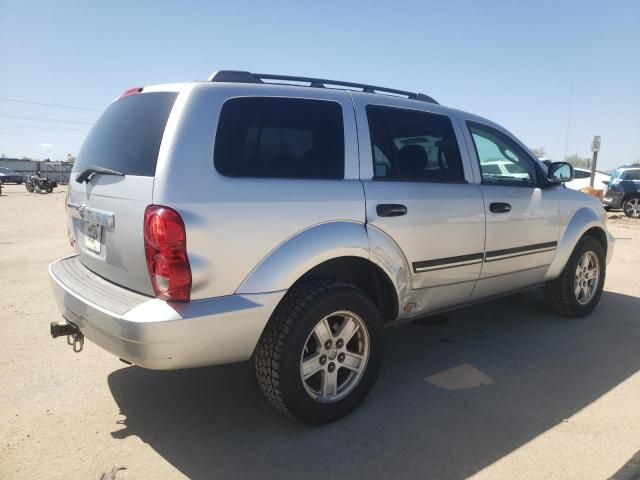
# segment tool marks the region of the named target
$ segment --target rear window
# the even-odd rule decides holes
[[[158,92],[134,95],[117,100],[108,107],[93,127],[79,151],[73,171],[81,172],[91,165],[112,169],[128,175],[145,176],[154,176],[159,149],[167,120],[177,96],[176,92]]]
[[[236,177],[326,179],[342,179],[344,175],[344,134],[341,104],[330,101],[284,98],[273,98],[244,97],[227,100],[222,107],[215,143],[214,162],[216,170],[222,175]]]

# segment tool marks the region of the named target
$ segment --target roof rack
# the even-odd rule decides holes
[[[423,101],[435,104],[439,104],[432,97],[419,93],[357,83],[305,77],[270,74],[262,74],[245,71],[220,70],[213,73],[207,81],[216,82],[247,83],[278,83],[278,81],[308,83],[308,87],[324,88],[328,85],[332,85],[358,89],[366,93],[387,93],[395,95],[405,96],[410,99]],[[275,80],[275,82],[265,82],[262,80]]]

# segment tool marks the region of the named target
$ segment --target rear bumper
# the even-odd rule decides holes
[[[184,303],[172,303],[141,295],[108,282],[84,267],[77,256],[70,256],[53,263],[49,266],[50,279],[57,303],[64,318],[78,327],[87,338],[112,354],[145,368],[166,370],[236,362],[249,359],[271,314],[284,295],[284,291],[259,294],[234,295]]]

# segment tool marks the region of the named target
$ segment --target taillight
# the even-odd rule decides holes
[[[183,220],[175,210],[164,206],[150,205],[145,209],[144,230],[144,244],[148,270],[153,287],[157,297],[165,300],[185,302],[189,301],[192,281],[191,272],[186,249],[186,234]]]

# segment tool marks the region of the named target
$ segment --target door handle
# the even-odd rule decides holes
[[[377,204],[376,209],[377,215],[381,217],[393,217],[402,216],[406,214],[408,210],[405,205],[397,204]]]
[[[495,202],[490,204],[490,211],[493,213],[506,213],[510,211],[511,211],[511,205],[507,203],[499,202]]]

